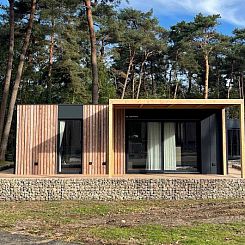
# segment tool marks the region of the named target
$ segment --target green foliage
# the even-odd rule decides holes
[[[217,32],[216,28],[219,23],[220,16],[199,14],[190,22],[182,21],[171,27],[169,31],[161,27],[152,10],[144,12],[131,8],[121,9],[117,8],[120,1],[95,1],[97,6],[93,6],[93,17],[96,31],[99,74],[99,103],[107,103],[109,98],[121,97],[128,69],[129,73],[126,83],[125,98],[135,98],[139,89],[139,98],[201,98],[203,89],[204,74],[205,66],[203,58],[205,54],[209,56],[210,72],[209,97],[214,98],[243,98],[243,90],[245,63],[244,59],[245,51],[245,29],[235,29],[232,37],[224,36]],[[57,1],[39,0],[37,12],[26,63],[18,97],[18,103],[90,103],[92,85],[90,55],[90,42],[83,1],[73,0]],[[29,11],[30,0],[17,0],[15,4],[15,55],[13,73],[14,78]],[[0,20],[0,38],[1,42],[0,53],[0,97],[5,74],[8,45],[8,10],[6,5],[3,9]],[[52,37],[53,41],[52,55],[50,51]],[[129,67],[131,59],[133,64]]]

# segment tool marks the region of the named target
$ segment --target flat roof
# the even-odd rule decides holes
[[[242,99],[110,99],[109,102],[110,105],[113,105],[114,108],[141,108],[148,109],[155,108],[178,109],[222,109],[227,107],[244,105],[244,100]]]

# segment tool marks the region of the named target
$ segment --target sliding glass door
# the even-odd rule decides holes
[[[135,121],[129,123],[127,127],[127,144],[128,156],[127,167],[128,171],[135,171],[139,172],[152,171],[162,171],[162,150],[161,152],[162,144],[161,123],[157,122],[145,122]]]
[[[176,140],[176,170],[180,172],[199,172],[200,170],[200,135],[200,123],[197,121],[186,121],[184,122],[176,122],[175,136]]]
[[[126,127],[127,133],[127,145],[126,145],[128,153],[127,162],[127,169],[129,172],[132,171],[136,171],[140,172],[146,170],[147,168],[147,124],[144,122],[137,121],[128,122]]]
[[[199,145],[197,125],[199,123],[195,121],[177,121],[173,122],[169,121],[154,121],[128,120],[126,123],[126,138],[127,160],[127,172],[137,173],[152,172],[199,172],[199,154],[198,149]]]

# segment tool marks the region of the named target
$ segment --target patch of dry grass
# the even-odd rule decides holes
[[[223,244],[224,242],[230,244],[245,244],[245,204],[243,200],[217,200],[195,201],[188,200],[184,201],[145,201],[115,201],[111,202],[93,201],[64,201],[42,202],[0,202],[0,229],[6,230],[12,232],[42,236],[49,238],[73,241],[85,242],[88,244],[167,244],[173,243],[186,244]]]

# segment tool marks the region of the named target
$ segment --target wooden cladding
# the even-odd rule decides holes
[[[16,174],[23,175],[51,175],[56,173],[57,153],[57,143],[58,109],[58,105],[19,105],[17,108],[17,124],[16,147]]]
[[[125,110],[123,109],[114,109],[114,174],[116,175],[120,175],[125,174]]]
[[[52,175],[57,173],[58,151],[57,152],[58,134],[58,105],[21,105],[17,107],[17,126],[16,149],[16,173],[20,175]],[[109,105],[83,105],[83,119],[82,124],[83,126],[81,147],[82,151],[82,174],[87,175],[104,175],[108,174],[108,170],[109,161],[108,157],[109,133]],[[115,109],[113,112],[114,123],[112,129],[115,137],[113,139],[114,158],[112,167],[114,175],[120,175],[125,174],[125,109]]]
[[[103,175],[107,173],[107,169],[108,161],[107,163],[108,131],[108,105],[84,105],[83,108],[83,165],[83,174],[88,175]]]

